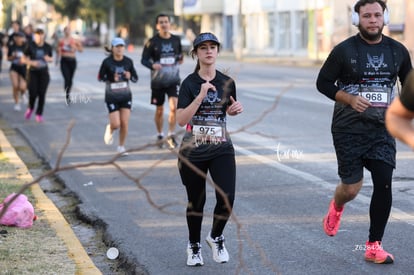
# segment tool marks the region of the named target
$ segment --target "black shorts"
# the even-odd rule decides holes
[[[12,65],[10,69],[11,70],[17,72],[21,77],[26,78],[26,66],[14,66]]]
[[[385,129],[373,133],[361,134],[333,133],[333,140],[337,158],[338,166],[338,174],[344,184],[351,184],[359,182],[363,177],[363,169],[366,165],[366,160],[370,159],[383,161],[395,168],[396,158],[396,145],[395,140]]]
[[[164,104],[165,100],[165,95],[169,96],[168,97],[168,98],[173,97],[178,97],[178,90],[179,86],[177,85],[175,85],[170,87],[159,89],[152,89],[151,100],[151,104],[158,106],[162,106]]]
[[[113,101],[111,102],[107,101],[105,102],[109,113],[116,112],[114,111],[118,111],[122,108],[127,109],[131,109],[132,103],[131,99],[126,101]]]

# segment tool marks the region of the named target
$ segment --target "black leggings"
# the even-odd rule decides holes
[[[195,166],[205,173],[209,172],[214,182],[227,196],[231,209],[228,209],[222,196],[217,190],[215,191],[216,203],[214,210],[214,214],[213,223],[210,235],[214,238],[222,235],[225,226],[231,214],[231,210],[233,206],[235,195],[235,180],[236,174],[235,159],[234,155],[228,154],[207,161],[197,162],[192,162]],[[188,200],[187,211],[187,222],[189,233],[189,240],[191,243],[200,242],[201,236],[201,230],[203,215],[203,211],[206,200],[206,180],[195,172],[181,161],[179,161],[179,170],[182,181],[186,188]]]
[[[369,241],[372,242],[377,241],[381,241],[384,234],[385,228],[390,214],[392,203],[392,190],[391,186],[392,182],[393,167],[385,162],[378,160],[368,160],[365,166],[371,173],[373,184],[373,191],[370,206],[370,218]]]
[[[28,85],[29,95],[29,107],[32,111],[35,105],[36,99],[38,99],[38,103],[36,111],[36,115],[42,115],[44,107],[47,88],[49,83],[50,79],[49,73],[47,69],[43,69],[41,70],[32,70],[29,72],[30,76]]]
[[[64,89],[66,93],[66,98],[68,98],[73,84],[73,79],[75,72],[77,64],[76,59],[74,58],[62,57],[60,62],[60,66],[61,70],[64,80]]]

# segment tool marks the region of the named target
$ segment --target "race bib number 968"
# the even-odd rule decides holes
[[[360,95],[370,101],[372,107],[387,107],[390,103],[391,92],[391,88],[387,87],[363,87],[365,88],[361,88]]]

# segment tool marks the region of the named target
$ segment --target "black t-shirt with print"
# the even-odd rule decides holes
[[[19,46],[16,44],[11,45],[8,49],[7,55],[8,57],[12,57],[13,55],[14,59],[12,60],[11,61],[11,69],[16,69],[21,70],[22,68],[26,68],[26,64],[22,63],[21,60],[22,57],[25,49],[26,48],[26,44],[25,43],[20,46]]]
[[[332,132],[361,133],[365,133],[375,130],[381,130],[385,129],[385,122],[384,120],[386,108],[395,96],[397,76],[403,84],[408,73],[412,67],[410,57],[406,48],[400,43],[384,35],[381,42],[377,44],[368,44],[358,35],[349,38],[336,46],[332,51],[323,65],[319,73],[317,80],[317,87],[319,91],[335,101],[335,95],[338,90],[343,90],[351,94],[359,94],[370,99],[371,103],[377,107],[370,107],[362,113],[357,112],[349,105],[339,102],[335,102],[332,124]]]
[[[180,38],[172,33],[169,39],[161,38],[158,34],[153,37],[145,44],[142,55],[141,63],[148,68],[151,69],[151,88],[157,89],[173,87],[180,84],[179,65],[179,61],[183,58],[181,42]],[[162,64],[162,69],[158,71],[152,69],[152,65],[156,63]]]
[[[109,102],[131,100],[132,97],[130,88],[129,87],[129,80],[125,78],[124,72],[129,71],[131,75],[130,81],[134,83],[138,81],[138,76],[131,58],[124,56],[122,60],[115,60],[112,55],[111,55],[104,59],[100,67],[98,76],[98,80],[106,82],[106,86],[105,101]],[[118,74],[119,79],[118,82],[115,82],[115,74]]]
[[[27,56],[32,60],[40,61],[39,62],[40,65],[36,67],[32,66],[30,66],[30,71],[35,71],[48,70],[48,64],[45,60],[45,56],[49,56],[52,57],[52,48],[49,43],[44,42],[42,46],[37,45],[35,42],[31,42],[25,50],[24,53]]]
[[[216,91],[209,90],[195,114],[187,125],[180,152],[193,161],[202,161],[214,158],[217,156],[225,154],[234,154],[234,150],[232,144],[226,125],[227,120],[226,113],[227,108],[230,104],[230,95],[236,100],[236,87],[233,79],[222,73],[216,70],[216,77],[209,82],[216,87]],[[190,105],[199,93],[201,85],[206,82],[196,73],[192,73],[184,79],[180,87],[177,108],[182,109]]]

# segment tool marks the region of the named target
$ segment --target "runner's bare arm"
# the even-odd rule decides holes
[[[396,98],[391,104],[387,110],[385,119],[387,129],[390,133],[392,135],[398,139],[405,143],[413,149],[414,149],[414,127],[412,121],[414,118],[414,113],[406,109],[402,104],[399,98]]]

